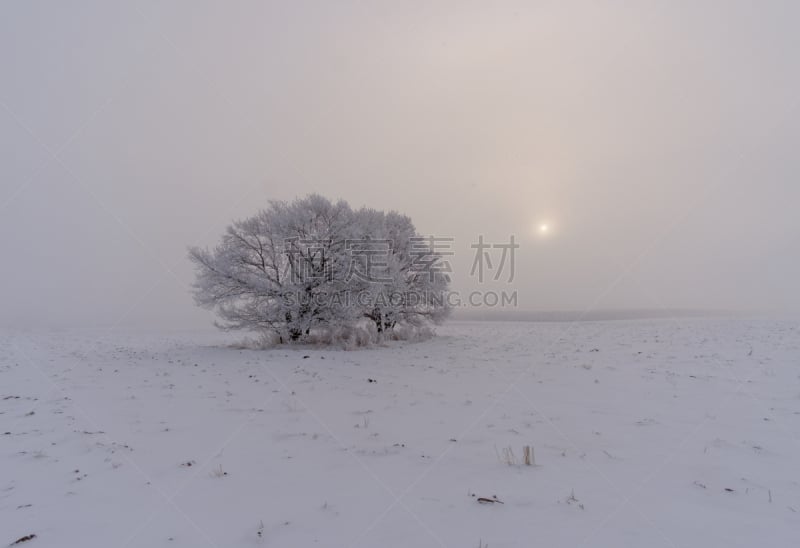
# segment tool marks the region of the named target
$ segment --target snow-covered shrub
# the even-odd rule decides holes
[[[251,218],[233,222],[214,249],[191,248],[188,255],[196,267],[195,298],[198,305],[215,310],[222,321],[217,324],[224,329],[242,329],[265,333],[281,342],[345,341],[348,346],[361,346],[388,336],[400,337],[405,325],[418,330],[429,324],[441,322],[448,314],[447,297],[449,278],[432,240],[420,236],[407,216],[364,208],[355,211],[344,201],[334,203],[319,195],[311,195],[290,203],[275,201]]]
[[[241,341],[236,342],[229,345],[232,348],[246,350],[263,350],[275,347],[280,343],[280,338],[275,332],[262,331],[251,337],[251,336],[244,337]]]
[[[396,325],[390,334],[391,340],[417,341],[421,341],[429,339],[435,335],[433,328],[429,325],[414,325],[406,323]]]
[[[344,350],[354,350],[354,349],[368,346],[378,341],[380,337],[373,322],[369,321],[360,321],[355,324],[336,328],[332,332],[332,336],[331,343],[341,346]]]

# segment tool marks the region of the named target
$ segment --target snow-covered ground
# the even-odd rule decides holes
[[[227,346],[236,336],[210,332],[153,333],[110,331],[1,332],[0,346],[0,546],[36,534],[20,545],[35,547],[215,546],[469,548],[592,546],[625,547],[787,547],[800,545],[800,327],[789,321],[705,319],[672,319],[575,323],[453,322],[440,328],[437,339],[356,351],[316,348],[281,348],[259,352]],[[506,448],[521,462],[524,444],[534,447],[535,466],[503,463]],[[503,501],[479,503],[478,497]]]

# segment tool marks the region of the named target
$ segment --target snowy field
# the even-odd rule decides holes
[[[664,319],[576,323],[452,322],[438,329],[439,337],[422,343],[392,343],[383,348],[353,351],[307,347],[254,351],[228,346],[241,336],[209,332],[39,331],[0,332],[0,547],[34,534],[20,545],[33,547],[401,547],[492,548],[515,547],[799,547],[800,541],[800,327],[789,321],[705,319],[677,320]],[[533,446],[535,465],[521,464],[524,445]]]

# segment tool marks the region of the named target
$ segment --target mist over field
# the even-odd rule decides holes
[[[3,255],[0,318],[2,325],[199,327],[210,324],[211,316],[193,306],[189,289],[193,274],[185,253],[188,245],[213,246],[231,219],[249,217],[273,199],[289,200],[312,192],[410,216],[421,233],[452,238],[453,287],[458,290],[517,290],[519,309],[531,311],[606,309],[798,310],[800,188],[797,184],[800,74],[794,23],[800,15],[797,2],[705,2],[685,3],[551,2],[457,3],[345,3],[79,2],[75,3],[5,2],[0,7],[0,144],[0,251]],[[491,243],[518,241],[514,281],[482,284],[470,274],[479,235]]]

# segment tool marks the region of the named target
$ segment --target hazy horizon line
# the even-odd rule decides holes
[[[610,308],[608,309],[582,310],[541,310],[529,309],[525,310],[469,309],[458,309],[453,311],[451,319],[457,321],[523,321],[558,322],[627,320],[648,319],[687,318],[722,318],[726,317],[735,318],[764,317],[793,317],[799,314],[785,311],[758,310],[710,309],[678,308]]]

